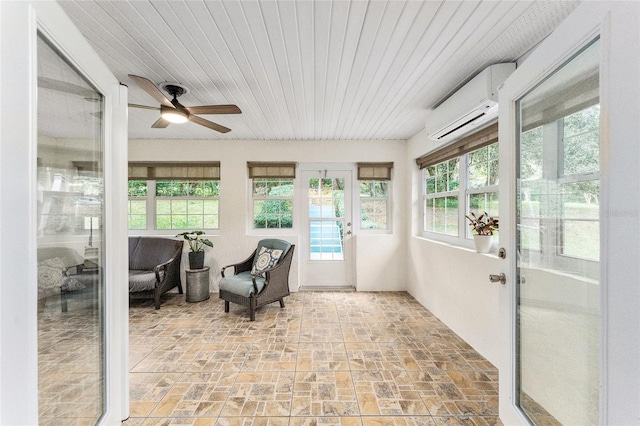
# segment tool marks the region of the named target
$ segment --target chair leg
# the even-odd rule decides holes
[[[155,305],[155,309],[158,310],[160,309],[160,291],[158,290],[156,290],[154,295]]]
[[[280,307],[283,308],[285,307],[284,301],[281,297],[281,299],[279,299]]]
[[[228,313],[230,309],[230,302],[226,300],[225,300],[224,304],[225,302],[224,309],[225,313]]]
[[[179,282],[178,285],[178,290],[179,294],[183,294],[183,288],[181,282]]]
[[[250,313],[250,321],[255,321],[257,305],[257,301],[256,297],[252,297],[251,296],[249,305]]]
[[[62,291],[61,294],[61,311],[63,312],[67,312],[68,308],[67,301],[67,296],[65,291]]]

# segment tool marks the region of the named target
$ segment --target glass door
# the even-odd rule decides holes
[[[351,274],[351,243],[352,231],[351,208],[351,171],[303,171],[303,178],[306,186],[305,191],[306,204],[305,259],[305,276],[302,287],[352,287]]]
[[[599,422],[599,357],[600,291],[599,287],[600,233],[600,136],[599,71],[600,43],[596,40],[571,59],[516,103],[519,130],[517,140],[516,273],[517,291],[516,314],[516,376],[518,405],[532,423],[537,425],[568,424],[593,425]]]
[[[37,46],[38,62],[38,140],[37,147],[38,195],[37,210],[38,314],[38,391],[40,423],[96,424],[105,411],[105,316],[104,245],[103,230],[105,204],[104,197],[103,96],[39,33]]]

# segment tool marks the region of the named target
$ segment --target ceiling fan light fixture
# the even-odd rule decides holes
[[[161,116],[166,120],[172,123],[178,124],[187,122],[189,118],[188,112],[180,109],[165,107],[163,104],[161,107]]]

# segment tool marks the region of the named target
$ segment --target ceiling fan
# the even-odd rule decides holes
[[[195,123],[222,133],[228,133],[231,129],[200,117],[194,114],[241,114],[240,108],[235,105],[208,105],[202,106],[186,107],[179,103],[177,98],[188,91],[185,87],[176,83],[166,83],[160,86],[170,94],[174,98],[170,101],[156,85],[146,78],[130,74],[129,77],[133,79],[137,84],[151,96],[160,103],[160,107],[155,107],[136,104],[129,104],[129,107],[155,110],[160,110],[161,116],[156,122],[152,124],[151,128],[165,128],[172,123],[183,123],[187,121],[191,121]]]

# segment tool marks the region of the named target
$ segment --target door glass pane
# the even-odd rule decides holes
[[[102,123],[103,97],[40,36],[38,42],[38,241],[38,356],[39,418],[41,424],[95,424],[104,413],[105,366],[104,319],[103,222],[104,213]]]
[[[519,118],[517,199],[517,355],[518,405],[534,425],[565,424],[593,425],[598,423],[599,415],[599,216],[599,68],[600,42],[595,41],[565,64],[538,86],[518,101]]]
[[[345,209],[344,200],[345,178],[311,178],[308,185],[309,201],[309,222],[310,260],[344,260],[344,221]]]

